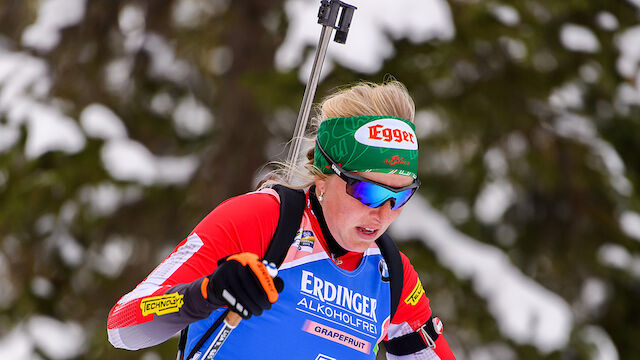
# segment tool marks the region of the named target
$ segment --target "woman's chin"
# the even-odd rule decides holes
[[[379,236],[376,234],[362,234],[361,232],[357,232],[346,244],[340,244],[343,248],[351,252],[365,252],[375,241]]]

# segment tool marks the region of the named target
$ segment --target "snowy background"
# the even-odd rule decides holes
[[[330,44],[318,96],[325,96],[331,88],[360,79],[380,81],[389,73],[405,83],[416,99],[424,189],[406,208],[391,230],[420,273],[435,312],[444,320],[447,338],[459,359],[628,359],[640,357],[638,317],[630,317],[639,300],[640,268],[640,199],[636,189],[640,175],[640,3],[631,0],[614,5],[590,0],[580,6],[549,1],[531,1],[516,5],[492,1],[402,0],[354,0],[357,9],[346,45]],[[224,145],[230,116],[224,109],[224,95],[240,82],[256,95],[258,106],[236,107],[235,112],[259,111],[263,125],[234,124],[259,140],[257,163],[244,164],[246,180],[228,175],[248,192],[261,163],[282,156],[282,145],[290,134],[318,38],[317,1],[291,0],[272,5],[237,5],[227,1],[178,0],[157,8],[147,1],[123,1],[106,6],[83,0],[6,1],[0,8],[0,65],[0,359],[170,358],[175,344],[125,355],[106,344],[105,327],[107,309],[144,277],[220,199],[243,191],[218,184],[208,170],[231,151],[243,160],[242,149]],[[237,32],[254,29],[222,20],[245,16],[253,6],[262,14],[259,28],[274,44]],[[255,65],[242,66],[246,58],[266,59],[266,70],[254,74]]]

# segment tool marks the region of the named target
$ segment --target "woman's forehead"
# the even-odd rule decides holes
[[[403,187],[412,184],[414,180],[413,177],[403,175],[386,173],[370,172],[357,172],[355,173],[367,179],[371,180],[393,187]]]

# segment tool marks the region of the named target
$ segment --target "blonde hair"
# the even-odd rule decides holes
[[[359,82],[341,89],[326,97],[315,109],[316,115],[311,119],[310,130],[310,137],[304,138],[311,146],[306,155],[307,161],[303,163],[271,162],[277,167],[267,175],[259,187],[263,188],[276,184],[284,185],[291,188],[304,189],[312,185],[315,180],[324,178],[329,175],[323,173],[313,165],[314,159],[314,147],[317,130],[324,119],[339,117],[364,116],[374,116],[378,115],[399,117],[414,123],[415,111],[415,105],[405,86],[400,82],[392,79],[380,84],[368,82]],[[287,172],[291,172],[296,180],[292,184],[285,181]]]

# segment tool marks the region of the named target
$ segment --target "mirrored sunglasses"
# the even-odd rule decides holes
[[[365,205],[374,208],[382,206],[385,202],[390,201],[392,211],[401,207],[412,197],[420,185],[420,181],[416,178],[413,183],[407,186],[398,188],[389,186],[346,171],[327,154],[316,140],[317,146],[323,156],[330,165],[333,172],[346,182],[346,193],[358,200]]]

